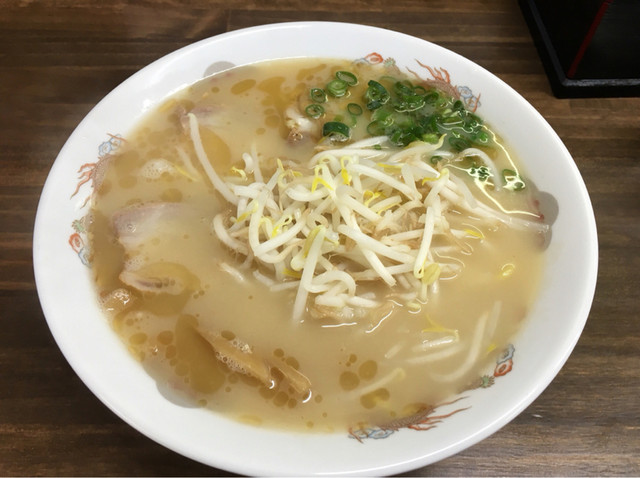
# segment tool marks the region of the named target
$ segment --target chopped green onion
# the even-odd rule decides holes
[[[433,90],[432,90],[425,94],[424,96],[425,102],[429,104],[434,104],[440,99],[440,95],[437,91]]]
[[[403,95],[399,101],[395,102],[394,109],[399,112],[409,112],[417,110],[423,107],[425,103],[423,96],[412,94],[408,95]]]
[[[422,86],[421,85],[417,85],[413,87],[413,93],[419,95],[424,96],[427,94],[427,90]]]
[[[349,103],[347,106],[347,110],[351,115],[358,116],[362,114],[363,112],[363,108],[359,105],[355,103]]]
[[[426,142],[431,144],[435,144],[439,142],[439,137],[437,134],[433,133],[430,133],[422,135],[421,139]]]
[[[518,191],[525,188],[525,183],[517,172],[509,169],[504,169],[502,172],[502,176],[505,183],[505,189],[510,189],[514,191]]]
[[[399,96],[408,95],[413,95],[414,93],[413,85],[408,81],[402,81],[404,82],[397,81],[394,85],[394,90]]]
[[[471,113],[467,112],[467,118],[469,119],[469,123],[473,126],[481,125],[483,123],[482,119],[473,113]]]
[[[385,134],[385,126],[382,121],[376,120],[378,121],[373,121],[368,124],[367,129],[367,133],[372,136],[381,136]]]
[[[487,166],[481,166],[479,167],[473,166],[467,170],[468,174],[473,177],[478,179],[481,181],[486,181],[491,175],[491,174]]]
[[[317,104],[311,104],[306,107],[305,111],[308,116],[314,119],[321,117],[324,113],[325,111],[323,107],[321,105]]]
[[[460,151],[461,151],[470,147],[470,145],[471,145],[469,141],[461,137],[450,137],[449,139],[449,143],[455,150]]]
[[[489,139],[489,135],[484,131],[480,131],[476,136],[476,140],[482,143],[488,143]]]
[[[311,88],[310,93],[310,99],[315,102],[318,103],[323,103],[327,101],[327,96],[325,92],[322,88]]]
[[[333,121],[329,122],[326,122],[323,127],[323,137],[329,137],[334,140],[342,142],[348,140],[350,137],[350,128],[345,124],[341,122],[337,121]]]
[[[384,86],[378,82],[374,80],[370,80],[368,83],[368,88],[365,93],[364,97],[367,103],[366,105],[367,109],[372,110],[377,109],[388,102],[390,98],[390,94]]]
[[[457,115],[453,115],[447,117],[443,119],[441,124],[446,127],[457,125],[462,123],[462,119]]]
[[[389,140],[391,143],[400,146],[405,146],[410,143],[417,139],[413,133],[413,132],[401,129],[397,129],[390,135]]]
[[[414,85],[410,80],[401,80],[389,75],[383,75],[374,80],[369,80],[361,102],[344,103],[342,114],[335,115],[332,121],[345,126],[336,130],[328,129],[326,135],[347,138],[351,135],[349,128],[356,127],[365,108],[370,111],[370,118],[366,128],[368,134],[375,136],[384,135],[388,137],[390,142],[398,146],[406,146],[416,140],[437,144],[443,135],[447,135],[449,150],[461,151],[472,146],[487,146],[491,144],[492,138],[479,117],[467,110],[464,101],[453,97],[442,91],[423,85]],[[358,83],[359,80],[353,72],[341,70],[335,73],[335,77],[329,81],[325,89],[317,88],[310,90],[310,95],[314,103],[328,102],[328,97],[340,98],[348,96],[350,87]],[[310,107],[306,114],[314,118],[326,113],[315,107]],[[482,171],[478,176],[484,176]]]
[[[385,127],[390,125],[394,123],[394,116],[393,112],[387,109],[381,108],[374,111],[371,116],[372,121],[377,121]]]
[[[352,73],[347,71],[338,71],[335,75],[337,79],[343,81],[349,86],[353,86],[357,84],[358,80],[356,76]]]
[[[327,84],[326,88],[329,94],[335,97],[343,97],[347,93],[348,85],[344,80],[338,79],[334,79]]]

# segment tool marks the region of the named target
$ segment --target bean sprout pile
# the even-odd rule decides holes
[[[437,292],[440,278],[455,276],[464,265],[451,256],[452,251],[469,252],[465,240],[483,240],[483,232],[474,225],[458,223],[452,211],[469,213],[487,226],[503,223],[522,228],[539,227],[538,223],[511,216],[476,199],[465,181],[455,175],[451,167],[430,164],[429,159],[435,156],[450,159],[473,155],[483,162],[492,176],[496,175],[492,160],[481,150],[470,148],[456,154],[443,148],[444,134],[436,144],[418,141],[401,149],[390,146],[386,137],[375,137],[316,153],[305,166],[277,160],[275,171],[266,174],[254,154],[244,153],[244,168],[233,168],[234,174],[222,177],[212,168],[202,144],[196,115],[189,114],[190,135],[198,159],[214,187],[229,204],[233,212],[219,213],[214,217],[212,227],[219,240],[245,260],[240,268],[250,268],[254,276],[274,291],[289,289],[296,290],[292,321],[302,321],[307,309],[365,310],[381,306],[385,300],[364,284],[382,281],[393,289],[393,299],[409,306],[426,302],[430,294]],[[233,265],[223,264],[231,272],[237,270]]]

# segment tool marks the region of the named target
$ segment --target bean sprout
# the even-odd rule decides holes
[[[475,199],[467,184],[447,167],[436,169],[428,163],[432,155],[451,156],[450,152],[441,150],[442,144],[413,143],[401,150],[390,148],[386,137],[369,138],[339,149],[328,149],[315,154],[305,166],[278,160],[276,168],[271,172],[259,163],[256,151],[242,155],[244,184],[239,184],[238,175],[226,177],[218,175],[209,162],[199,136],[197,118],[190,113],[191,138],[196,154],[213,186],[231,206],[231,212],[214,216],[212,231],[228,249],[246,257],[257,279],[271,290],[296,290],[292,318],[296,322],[302,321],[308,307],[377,307],[385,301],[385,295],[377,296],[365,283],[382,282],[389,286],[399,285],[399,290],[387,292],[387,297],[408,303],[417,299],[425,302],[429,294],[437,291],[440,274],[456,274],[460,267],[452,257],[439,255],[432,251],[467,252],[471,247],[464,242],[465,235],[449,226],[448,215],[453,211],[469,213],[491,225],[501,222],[518,227],[544,229],[544,224],[514,217]],[[478,156],[493,170],[495,166],[475,149],[459,152],[459,158],[471,155]]]

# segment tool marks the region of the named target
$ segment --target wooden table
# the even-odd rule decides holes
[[[448,1],[393,0],[312,1],[192,0],[183,5],[177,0],[144,0],[128,3],[116,0],[0,0],[0,331],[0,475],[229,475],[182,457],[149,440],[116,417],[92,395],[69,367],[53,340],[40,309],[32,271],[32,231],[39,194],[56,155],[77,124],[103,96],[137,70],[169,52],[200,39],[231,30],[264,23],[299,20],[349,21],[389,28],[427,39],[468,57],[505,80],[537,108],[563,139],[584,177],[593,202],[599,230],[600,252],[599,281],[591,314],[583,334],[570,359],[548,389],[518,417],[493,436],[458,455],[409,475],[640,475],[640,113],[640,98],[558,100],[553,97],[536,51],[517,4],[508,0],[464,0]]]

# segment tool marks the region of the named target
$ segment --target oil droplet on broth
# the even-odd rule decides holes
[[[235,340],[236,336],[234,332],[227,330],[223,330],[220,335],[225,339],[229,341]]]
[[[170,188],[163,191],[160,196],[161,200],[168,202],[181,202],[183,198],[182,192],[175,188]]]
[[[253,79],[246,79],[238,82],[231,86],[231,94],[238,95],[246,92],[255,86],[257,80]]]
[[[268,388],[264,386],[263,386],[259,388],[259,392],[262,397],[267,400],[269,400],[273,399],[277,392],[274,388]]]
[[[136,333],[132,335],[131,335],[129,339],[130,343],[134,345],[139,345],[144,344],[147,340],[148,336],[144,333]]]
[[[174,333],[168,330],[166,330],[161,332],[157,335],[157,339],[160,344],[165,345],[169,345],[173,341]]]
[[[368,360],[360,365],[358,372],[359,376],[364,380],[369,380],[375,377],[377,370],[377,363],[372,360]]]
[[[189,371],[189,368],[187,364],[183,362],[178,362],[175,368],[175,372],[177,376],[183,377],[187,375]]]
[[[289,398],[288,394],[282,391],[276,393],[275,397],[273,398],[273,402],[276,406],[281,407],[285,406],[287,403]]]
[[[345,371],[340,375],[339,380],[340,385],[343,390],[349,391],[355,389],[359,385],[360,381],[359,377],[354,373],[349,371]]]
[[[279,127],[280,123],[280,119],[279,116],[273,115],[265,117],[265,125],[270,128],[275,128]]]
[[[137,183],[137,178],[133,176],[124,176],[126,177],[121,178],[119,182],[118,181],[118,186],[124,189],[129,189],[134,187]]]
[[[366,409],[371,409],[377,406],[381,402],[385,402],[389,400],[390,396],[389,391],[385,388],[379,388],[369,393],[361,396],[360,401],[361,405]]]
[[[286,364],[297,370],[299,369],[299,364],[298,360],[293,357],[287,357],[285,361]]]

